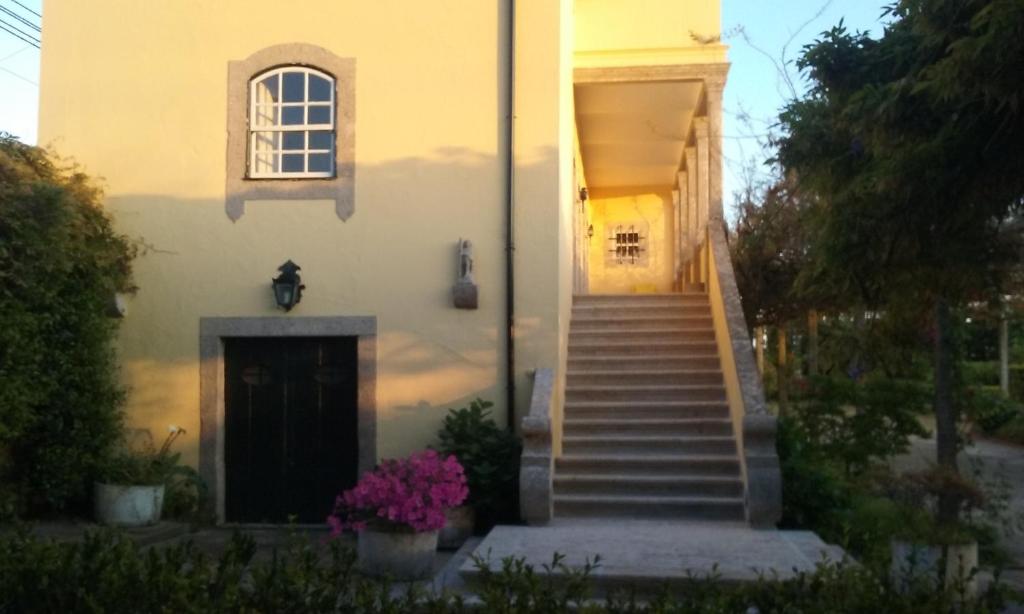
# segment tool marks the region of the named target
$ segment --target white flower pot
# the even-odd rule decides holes
[[[358,557],[359,567],[365,574],[401,581],[419,580],[429,578],[432,571],[434,557],[438,543],[438,531],[419,532],[393,531],[384,531],[367,528],[358,534]]]
[[[464,505],[455,508],[451,508],[445,511],[446,525],[440,532],[438,546],[442,550],[457,550],[473,533],[475,521],[475,510],[470,506]]]
[[[940,581],[939,569],[945,552],[945,568],[941,576],[941,582],[947,587],[955,587],[962,583],[967,596],[976,594],[977,582],[974,576],[978,566],[978,550],[976,542],[950,545],[934,545],[892,540],[891,545],[891,553],[892,557],[890,571],[892,581],[899,590],[905,591],[910,583],[922,579],[933,582],[936,587]]]
[[[164,496],[164,485],[123,485],[96,483],[94,487],[94,511],[96,520],[102,524],[121,527],[134,527],[152,525],[160,521]]]

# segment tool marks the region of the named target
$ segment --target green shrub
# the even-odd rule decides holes
[[[1020,364],[1013,364],[1009,366],[1009,393],[1011,398],[1019,402],[1024,402],[1024,365]]]
[[[568,567],[557,553],[544,569],[535,569],[519,558],[504,559],[494,571],[479,559],[478,602],[471,604],[458,595],[433,592],[414,586],[403,589],[363,577],[356,570],[356,555],[339,541],[317,546],[297,536],[270,557],[256,557],[256,543],[251,537],[235,534],[220,557],[211,559],[188,541],[154,548],[141,548],[122,535],[111,532],[88,533],[80,544],[38,540],[24,533],[0,539],[0,612],[256,612],[307,613],[348,612],[401,613],[486,612],[505,613],[618,612],[685,613],[763,612],[883,612],[897,614],[948,612],[981,613],[1000,612],[1007,605],[1006,590],[997,583],[973,600],[954,590],[937,590],[927,582],[912,584],[902,592],[893,589],[884,570],[865,565],[821,564],[813,571],[782,581],[767,575],[745,585],[721,581],[716,574],[673,582],[654,597],[641,601],[631,592],[612,593],[605,604],[596,601],[590,575],[601,567],[599,559],[577,568]],[[547,570],[557,570],[561,577],[549,575]]]
[[[908,451],[911,436],[927,435],[918,418],[927,412],[930,396],[928,388],[917,382],[876,378],[858,384],[847,378],[817,377],[811,379],[806,397],[796,402],[788,417],[798,424],[809,445],[817,448],[824,459],[840,463],[847,475],[861,473],[872,464]]]
[[[998,362],[984,361],[963,361],[959,366],[962,379],[964,384],[968,386],[999,386],[999,366]]]
[[[453,454],[465,468],[469,490],[467,503],[476,509],[480,527],[486,527],[498,522],[514,522],[518,517],[518,477],[521,449],[521,444],[517,436],[498,426],[489,414],[493,403],[477,398],[466,408],[450,410],[438,435],[440,442],[438,449],[442,454]]]
[[[1005,425],[1021,414],[1022,409],[1019,403],[1006,397],[998,389],[994,390],[976,388],[967,390],[964,401],[967,416],[976,427],[983,433],[989,435],[995,434]]]
[[[0,134],[0,485],[0,508],[31,513],[61,511],[83,501],[96,468],[120,433],[120,405],[123,394],[117,380],[116,363],[111,344],[118,322],[106,315],[115,292],[132,290],[130,265],[136,251],[126,238],[116,233],[107,214],[101,209],[100,192],[86,176],[72,169],[61,168],[42,151]]]

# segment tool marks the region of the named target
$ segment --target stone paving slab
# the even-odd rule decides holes
[[[499,569],[504,557],[522,557],[537,570],[550,563],[555,552],[565,555],[564,565],[577,569],[600,554],[600,566],[592,572],[591,579],[600,592],[632,586],[639,589],[659,587],[668,581],[715,575],[725,582],[755,581],[762,576],[784,579],[805,571],[813,571],[816,565],[826,559],[837,562],[845,556],[841,548],[826,544],[812,532],[798,531],[754,530],[742,524],[721,523],[595,520],[587,522],[575,519],[571,522],[556,522],[544,527],[498,526],[476,548],[475,555],[487,560],[491,569]],[[470,584],[479,573],[472,561],[465,561],[459,571]]]

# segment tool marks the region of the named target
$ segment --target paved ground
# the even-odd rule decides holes
[[[600,555],[600,566],[590,575],[598,592],[630,587],[657,589],[670,580],[716,575],[724,581],[753,581],[763,574],[769,577],[788,578],[801,571],[811,571],[825,558],[840,562],[845,554],[841,549],[824,543],[814,533],[801,531],[754,530],[742,524],[668,521],[586,520],[574,519],[543,527],[497,526],[476,549],[476,555],[485,558],[492,569],[499,569],[503,557],[522,557],[537,570],[550,563],[555,552],[565,555],[564,565],[578,568]],[[472,581],[476,565],[468,560],[460,569]]]
[[[1020,524],[1024,519],[1024,447],[981,439],[977,439],[959,456],[959,464],[962,471],[970,471],[984,482],[995,485],[997,489],[1004,489],[1008,499],[1008,512],[1015,524]],[[1002,546],[1014,561],[1003,575],[1003,580],[1018,591],[1024,591],[1024,526],[1017,526],[1016,530],[1004,531]],[[914,439],[910,453],[894,459],[893,466],[895,470],[903,471],[924,469],[934,464],[936,456],[934,439]],[[986,571],[981,574],[983,581],[992,574]],[[1024,613],[1024,606],[1010,611]]]

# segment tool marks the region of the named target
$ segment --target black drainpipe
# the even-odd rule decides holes
[[[515,0],[508,0],[508,28],[507,103],[507,137],[506,206],[505,249],[506,253],[506,385],[507,426],[510,432],[515,432],[515,372],[514,311],[515,305],[514,282],[514,224],[515,220],[514,189],[515,170],[514,151],[514,127],[515,65],[516,5]]]

